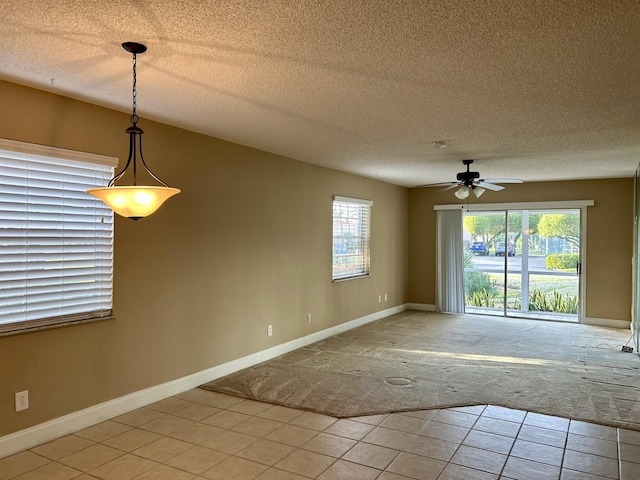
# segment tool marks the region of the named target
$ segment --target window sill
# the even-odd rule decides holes
[[[360,279],[364,278],[368,278],[372,275],[368,274],[360,274],[362,275],[358,275],[347,277],[335,279],[332,280],[333,283],[338,283],[346,281]]]
[[[51,323],[45,323],[30,325],[25,325],[20,323],[16,323],[3,325],[0,324],[0,337],[16,335],[35,332],[45,330],[71,326],[76,325],[96,322],[106,320],[112,320],[116,318],[113,314],[110,316],[100,317],[77,320],[62,321]]]

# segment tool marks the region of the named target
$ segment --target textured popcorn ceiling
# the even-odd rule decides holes
[[[142,128],[147,118],[305,161],[406,186],[454,180],[464,158],[472,158],[483,177],[517,177],[529,181],[632,176],[640,158],[640,2],[608,0],[414,0],[227,0],[211,1],[179,0],[3,0],[0,24],[0,78],[129,112],[131,108],[131,56],[119,46],[125,41],[144,42],[150,50],[138,58],[138,111]],[[447,149],[434,148],[434,141],[447,141]]]

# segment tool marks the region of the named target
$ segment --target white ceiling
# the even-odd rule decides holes
[[[636,0],[386,0],[217,0],[3,0],[0,27],[0,78],[124,111],[131,112],[131,56],[120,47],[123,41],[146,43],[148,52],[138,57],[138,112],[142,129],[147,118],[293,158],[406,186],[454,180],[464,158],[476,159],[474,166],[485,178],[506,177],[534,181],[632,176],[640,159],[640,2]],[[435,141],[447,141],[448,148],[434,148]]]

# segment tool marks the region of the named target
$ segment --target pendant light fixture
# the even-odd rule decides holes
[[[144,131],[137,126],[138,118],[136,111],[137,104],[136,71],[136,63],[137,55],[143,53],[148,49],[145,45],[133,42],[126,42],[121,45],[125,50],[133,55],[133,111],[131,117],[131,126],[125,130],[130,135],[129,146],[129,154],[127,162],[123,170],[116,174],[109,182],[107,187],[88,189],[86,193],[93,195],[101,200],[117,214],[136,220],[151,215],[170,197],[179,193],[179,189],[170,187],[150,170],[145,161],[142,154],[142,135]],[[141,163],[149,175],[162,185],[150,186],[137,184],[137,162],[138,150]],[[133,172],[133,186],[116,186],[117,182],[121,179],[131,165]]]

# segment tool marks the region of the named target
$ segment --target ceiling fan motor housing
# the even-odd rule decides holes
[[[458,173],[456,177],[458,181],[462,182],[467,186],[468,186],[472,185],[474,180],[480,178],[480,176],[479,172],[472,172],[468,171],[466,172],[462,172]]]

